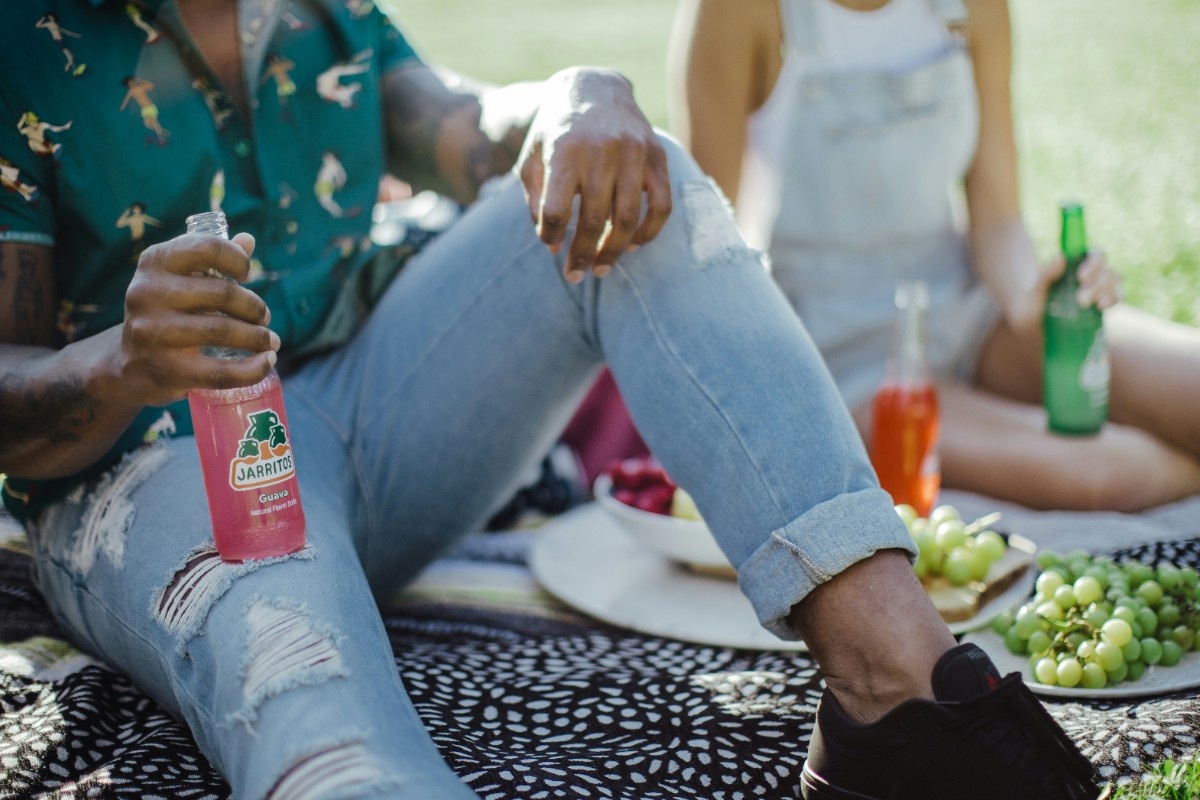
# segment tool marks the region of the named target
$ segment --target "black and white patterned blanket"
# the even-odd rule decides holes
[[[813,662],[796,654],[744,651],[684,643],[629,633],[579,616],[538,589],[523,561],[534,531],[474,535],[395,602],[385,615],[398,666],[418,709],[447,762],[481,797],[491,800],[558,798],[704,798],[708,800],[798,797],[798,781],[822,680]],[[164,713],[126,679],[63,643],[29,577],[29,557],[19,536],[0,545],[0,798],[181,798],[211,800],[229,797],[228,787],[198,751],[185,727]],[[1192,692],[1127,702],[1047,703],[1050,710],[1107,779],[1128,781],[1165,759],[1190,757],[1200,728],[1200,700]],[[1200,565],[1200,540],[1183,540],[1127,550],[1120,556]]]

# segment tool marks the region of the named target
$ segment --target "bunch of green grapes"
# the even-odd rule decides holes
[[[1150,665],[1173,666],[1196,645],[1200,624],[1200,576],[1195,569],[1163,563],[1155,567],[1136,560],[1120,564],[1107,557],[1091,557],[1082,552],[1063,557],[1044,551],[1037,556],[1042,571],[1035,582],[1036,594],[1015,612],[1005,612],[992,619],[992,629],[1004,637],[1006,647],[1014,654],[1028,656],[1030,671],[1037,683],[1093,689],[1140,679]]]
[[[913,567],[919,578],[941,575],[957,587],[975,580],[983,580],[992,564],[1004,556],[1008,545],[1003,537],[988,527],[1001,518],[999,514],[992,514],[968,524],[963,521],[958,510],[953,505],[941,505],[932,510],[928,518],[921,517],[911,505],[901,504],[894,507],[907,527],[920,553]]]

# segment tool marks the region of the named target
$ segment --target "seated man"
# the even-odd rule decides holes
[[[13,11],[3,37],[4,119],[33,112],[60,125],[53,158],[31,148],[11,125],[0,134],[0,152],[27,191],[0,194],[0,308],[0,439],[6,503],[28,528],[39,584],[65,632],[182,718],[239,798],[473,797],[441,760],[404,692],[376,606],[461,535],[480,526],[560,432],[589,382],[607,362],[652,450],[697,500],[765,625],[783,637],[805,637],[829,684],[803,780],[807,797],[920,797],[1069,798],[1093,797],[1089,766],[1016,679],[1002,679],[980,650],[956,646],[911,570],[912,542],[874,478],[853,425],[801,324],[734,229],[718,193],[679,147],[654,135],[622,77],[601,69],[569,69],[530,89],[476,95],[443,82],[371,3],[186,0],[138,3],[141,21],[163,35],[152,44],[118,1],[60,0],[56,7],[86,74],[64,73],[55,43],[36,29],[37,11]],[[226,564],[217,557],[185,398],[190,389],[250,386],[277,364],[283,376],[309,547],[279,559]],[[383,171],[474,204],[453,229],[400,269],[398,253],[370,245],[368,211]],[[231,240],[183,233],[186,215],[219,205],[238,234]],[[224,363],[201,354],[206,345],[249,351],[245,360]],[[346,89],[330,102],[329,70]],[[208,278],[212,268],[244,285]]]

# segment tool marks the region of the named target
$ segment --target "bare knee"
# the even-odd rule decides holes
[[[1089,464],[1068,463],[1062,464],[1057,472],[1059,476],[1051,486],[1057,497],[1048,507],[1066,510],[1136,512],[1157,504],[1157,492],[1146,483],[1142,475],[1106,460],[1099,459]]]

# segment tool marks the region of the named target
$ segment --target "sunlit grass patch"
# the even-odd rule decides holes
[[[1114,787],[1106,800],[1189,800],[1200,797],[1200,764],[1194,761],[1178,763],[1168,759],[1162,763],[1145,778],[1140,783],[1122,787]]]

